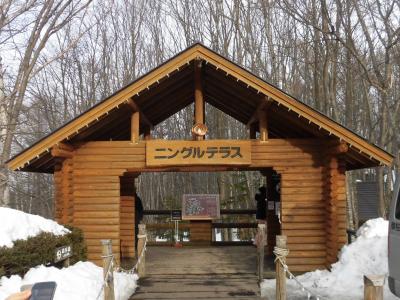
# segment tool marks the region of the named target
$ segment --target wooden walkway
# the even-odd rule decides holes
[[[162,247],[149,247],[146,254],[146,277],[139,280],[139,287],[130,299],[237,299],[260,299],[256,273],[256,248],[247,246],[232,246],[230,247],[186,247],[182,248]]]

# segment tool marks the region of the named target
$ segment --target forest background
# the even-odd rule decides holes
[[[400,0],[248,0],[108,0],[0,0],[0,204],[49,217],[53,216],[53,188],[51,175],[7,171],[4,163],[13,155],[86,110],[107,96],[194,43],[200,42],[306,103],[394,155],[396,160],[392,166],[349,172],[347,176],[349,227],[357,223],[355,196],[355,184],[357,180],[377,180],[379,184],[379,214],[385,216],[400,158]],[[173,208],[179,206],[181,195],[185,193],[219,193],[224,207],[235,208],[254,207],[254,193],[262,181],[260,175],[254,172],[230,172],[226,173],[151,173],[139,176],[138,189],[146,208]],[[211,106],[207,106],[207,125],[210,129],[210,138],[243,138],[248,136],[246,127]],[[172,139],[188,138],[193,120],[193,107],[189,106],[154,128],[154,136]]]

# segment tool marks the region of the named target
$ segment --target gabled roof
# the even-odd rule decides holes
[[[193,69],[195,60],[203,60],[202,76],[204,88],[204,97],[207,102],[245,124],[251,119],[257,109],[266,98],[273,100],[268,112],[268,128],[271,138],[298,138],[327,137],[339,139],[351,145],[348,158],[349,169],[376,166],[382,164],[388,165],[392,163],[393,157],[388,153],[367,141],[358,135],[279,89],[204,46],[200,44],[195,44],[129,84],[12,158],[7,163],[9,169],[44,172],[52,172],[55,162],[50,153],[50,149],[59,143],[67,141],[73,143],[92,140],[129,140],[131,110],[130,99],[138,106],[149,123],[156,125],[193,102],[194,98]]]

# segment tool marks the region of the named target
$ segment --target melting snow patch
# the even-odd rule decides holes
[[[387,275],[388,271],[388,255],[387,251],[388,222],[381,218],[368,220],[358,231],[356,240],[352,243],[343,247],[339,255],[339,261],[332,265],[331,271],[323,270],[318,270],[313,272],[309,272],[297,277],[302,285],[323,299],[331,299],[352,300],[363,299],[363,276],[372,274],[383,275]],[[293,279],[287,279],[287,287],[288,299],[307,299],[307,292],[302,290]],[[275,299],[275,280],[264,280],[261,287],[263,295],[269,299]],[[386,280],[385,284],[384,299],[389,300],[399,299],[390,292]]]

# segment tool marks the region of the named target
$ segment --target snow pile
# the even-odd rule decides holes
[[[18,210],[8,208],[0,207],[0,218],[1,222],[0,231],[0,246],[12,247],[15,240],[24,239],[35,236],[43,232],[50,232],[56,235],[62,235],[68,233],[69,230],[53,221],[44,218],[37,215],[28,214]]]
[[[315,294],[321,296],[325,299],[333,299],[350,300],[363,299],[363,275],[375,274],[379,275],[388,273],[388,254],[387,250],[388,222],[381,218],[368,220],[357,232],[357,239],[352,243],[343,247],[339,256],[339,261],[333,264],[330,272],[326,270],[319,270],[307,273],[297,277],[304,286]],[[307,299],[307,292],[303,292],[294,280],[287,280],[287,285],[288,299]],[[275,299],[275,280],[265,280],[262,284],[262,294],[271,299]],[[389,290],[386,279],[385,285],[384,296],[386,300],[397,299]]]
[[[31,284],[43,281],[57,281],[57,286],[54,300],[84,300],[97,299],[99,293],[102,289],[103,279],[103,269],[90,262],[79,262],[74,265],[67,268],[59,269],[52,267],[46,267],[42,265],[31,269],[25,274],[24,278],[14,275],[8,278],[4,276],[0,278],[0,300],[4,299],[9,295],[13,293],[19,292],[22,285]],[[0,207],[0,218],[1,222],[0,233],[0,246],[13,247],[13,241],[38,235],[42,232],[50,232],[56,235],[68,234],[69,230],[53,221],[39,216],[25,213],[17,210]],[[116,299],[126,300],[132,295],[136,288],[137,275],[118,273],[114,273],[114,283]],[[103,299],[104,295],[100,295],[99,299]]]
[[[27,284],[32,284],[36,282],[47,281],[56,281],[57,285],[54,300],[96,300],[102,287],[103,273],[103,269],[89,262],[79,262],[74,265],[67,268],[59,269],[52,267],[39,266],[35,268],[30,269],[23,279],[19,276],[15,275],[8,278],[4,276],[0,280],[0,300],[2,300],[12,293],[19,292],[21,286]],[[114,287],[116,295],[116,299],[123,300],[127,299],[132,295],[136,288],[137,275],[114,272]],[[98,299],[104,299],[103,292]]]

